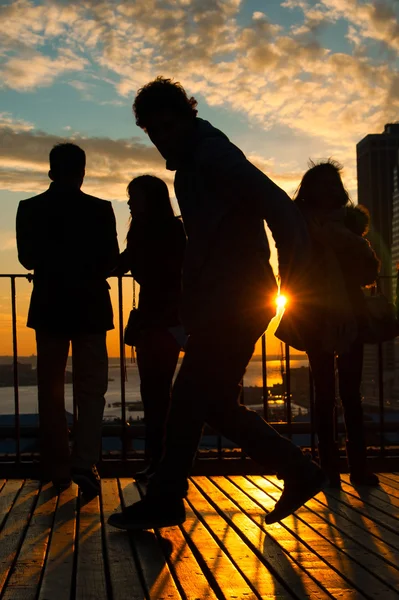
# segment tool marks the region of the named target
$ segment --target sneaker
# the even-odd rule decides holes
[[[309,500],[323,489],[328,484],[328,479],[322,470],[313,462],[309,465],[311,468],[311,474],[290,480],[286,480],[284,484],[284,488],[280,498],[277,502],[274,509],[266,515],[265,520],[266,524],[271,524],[282,520],[292,514]]]
[[[354,486],[359,485],[374,487],[378,487],[380,482],[378,476],[375,474],[366,470],[360,471],[352,471],[350,475],[350,481]]]
[[[149,500],[145,498],[128,507],[121,513],[113,513],[108,520],[108,524],[119,529],[132,531],[133,530],[158,529],[182,524],[186,518],[184,503],[182,499],[178,499],[171,502],[166,502],[160,498],[155,501],[154,499]]]
[[[86,469],[75,467],[72,468],[72,479],[80,488],[83,495],[87,497],[91,497],[98,496],[101,490],[101,481],[97,470],[95,466],[90,469]]]

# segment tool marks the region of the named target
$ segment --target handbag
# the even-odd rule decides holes
[[[395,305],[387,299],[383,293],[379,293],[369,296],[365,296],[365,318],[364,325],[362,329],[362,340],[364,343],[375,344],[394,339],[399,333],[399,324]]]

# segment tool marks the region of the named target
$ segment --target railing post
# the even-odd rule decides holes
[[[124,340],[123,302],[123,281],[122,276],[118,276],[118,305],[119,327],[119,342],[120,364],[120,375],[121,397],[121,409],[122,431],[122,460],[126,461],[126,430],[127,426],[126,421],[126,393],[125,384],[126,368],[125,363]]]
[[[286,396],[287,418],[287,422],[288,436],[291,440],[292,436],[292,416],[291,395],[290,362],[290,348],[288,343],[286,343],[285,346],[286,370]]]
[[[263,404],[263,408],[264,418],[267,422],[268,418],[268,400],[267,379],[267,375],[266,352],[266,334],[264,333],[261,338],[262,375],[262,384]]]
[[[16,462],[20,464],[20,423],[19,400],[18,364],[17,334],[17,324],[16,301],[16,289],[15,276],[11,275],[11,290],[12,312],[12,328],[13,350],[13,379],[14,387],[15,419],[14,425],[16,441]]]
[[[378,345],[378,374],[379,396],[379,410],[380,432],[380,452],[382,459],[385,455],[385,444],[384,431],[385,429],[384,400],[383,369],[383,354],[382,345],[380,342]]]
[[[312,373],[309,365],[309,406],[310,416],[311,438],[311,451],[312,457],[314,460],[316,456],[315,427],[315,402],[314,383]]]

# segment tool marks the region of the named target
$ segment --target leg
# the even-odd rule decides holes
[[[171,409],[167,425],[165,451],[160,467],[148,486],[148,496],[165,495],[165,489],[170,496],[183,497],[187,491],[187,479],[200,439],[204,420],[216,427],[220,432],[238,443],[251,458],[277,472],[282,478],[287,479],[296,475],[304,461],[304,457],[301,451],[287,439],[281,436],[256,413],[238,405],[239,386],[253,352],[255,343],[263,329],[259,327],[251,332],[238,327],[234,329],[227,327],[216,335],[212,332],[198,332],[190,337],[183,362],[173,389]]]
[[[36,331],[38,396],[40,427],[41,453],[41,461],[44,474],[54,481],[67,480],[70,476],[70,458],[68,428],[65,410],[64,391],[65,371],[69,348],[69,338],[58,336],[42,331]]]
[[[174,338],[167,330],[150,330],[143,335],[137,348],[137,362],[140,378],[141,397],[144,405],[146,436],[146,453],[150,460],[152,471],[160,460],[163,452],[163,443],[166,421],[170,405],[172,383],[180,351],[179,347]]]
[[[236,326],[221,328],[217,333],[204,331],[192,334],[189,339],[185,356],[173,389],[172,402],[167,424],[164,456],[154,476],[150,479],[145,499],[127,508],[124,514],[113,514],[107,523],[122,529],[142,529],[174,525],[184,522],[185,514],[183,500],[188,488],[187,480],[200,438],[204,421],[208,419],[219,426],[222,433],[234,434],[236,439],[251,456],[279,473],[285,480],[284,491],[274,510],[266,516],[266,523],[273,523],[289,515],[321,489],[324,477],[319,468],[305,458],[301,451],[289,441],[278,435],[276,431],[252,411],[240,409],[237,402],[239,385],[252,354],[255,342],[263,330],[259,327],[251,332]]]
[[[334,354],[322,353],[316,349],[310,349],[308,352],[309,361],[313,377],[315,389],[315,415],[316,427],[318,438],[318,446],[320,465],[327,474],[330,480],[330,485],[336,487],[340,487],[339,476],[340,471],[339,458],[339,450],[336,442],[335,429],[335,377]]]
[[[73,362],[75,389],[78,414],[77,430],[75,434],[75,442],[72,454],[72,466],[82,469],[91,469],[100,459],[102,422],[105,403],[105,395],[108,385],[108,360],[106,344],[106,333],[103,334],[84,334],[76,336],[72,339]]]
[[[369,472],[366,465],[367,455],[367,451],[363,425],[363,415],[362,400],[360,390],[362,374],[363,360],[363,344],[354,344],[350,351],[338,357],[339,385],[341,401],[343,406],[347,439],[346,443],[348,460],[352,481],[360,483],[365,483],[369,485],[378,485],[378,480],[377,476]]]

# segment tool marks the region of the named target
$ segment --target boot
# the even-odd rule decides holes
[[[362,434],[356,441],[351,441],[347,440],[346,445],[346,449],[350,473],[350,480],[353,485],[363,485],[377,487],[379,484],[379,477],[371,471],[367,464],[367,456],[366,447],[363,436]]]
[[[320,441],[318,445],[319,463],[321,468],[327,476],[329,482],[328,487],[335,489],[341,489],[340,476],[340,461],[338,445],[334,442],[327,444]]]

